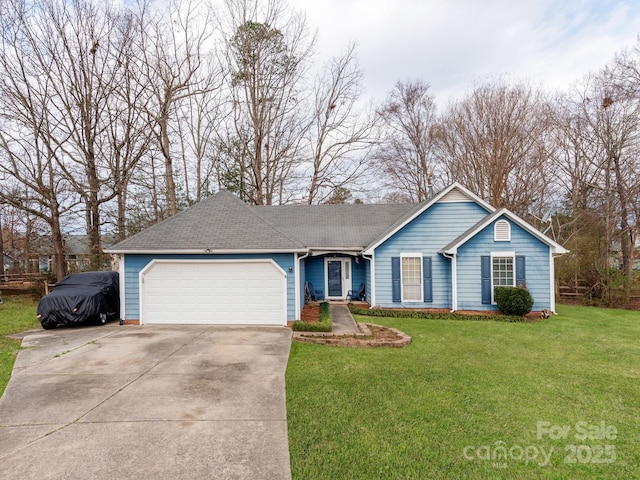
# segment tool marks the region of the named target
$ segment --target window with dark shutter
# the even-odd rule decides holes
[[[392,263],[392,302],[401,302],[400,267],[400,257],[391,257]]]
[[[432,281],[432,257],[423,257],[423,302],[433,302]]]
[[[481,256],[481,294],[482,304],[491,304],[492,300],[491,275],[491,256]]]

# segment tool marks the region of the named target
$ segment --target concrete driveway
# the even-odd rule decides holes
[[[199,326],[122,326],[110,324],[102,327],[66,328],[33,333],[25,337],[22,347],[31,347],[19,353],[10,382],[0,402],[0,479],[289,479],[290,475],[286,417],[284,376],[290,348],[291,332],[286,328]]]

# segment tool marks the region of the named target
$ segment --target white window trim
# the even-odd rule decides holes
[[[423,257],[422,253],[409,253],[400,253],[400,275],[401,297],[401,302],[406,303],[424,303],[423,266]],[[403,265],[402,258],[419,258],[420,276],[420,300],[412,299],[405,299],[404,291],[403,272]]]
[[[511,239],[511,225],[507,220],[501,219],[494,224],[494,241],[498,242],[505,241],[510,241]],[[503,223],[507,225],[508,230],[506,239],[500,238],[498,238],[497,233],[497,227],[499,223]]]
[[[341,300],[345,298],[349,290],[352,290],[351,269],[351,257],[325,257],[324,262],[324,283],[325,299]],[[342,276],[342,292],[341,296],[329,296],[328,275],[328,261],[340,261],[342,264],[341,270]]]
[[[491,277],[491,300],[492,304],[496,305],[495,296],[494,274],[493,269],[493,261],[494,257],[512,257],[513,275],[513,287],[517,286],[516,285],[516,263],[515,256],[516,256],[514,251],[508,251],[504,252],[491,252],[491,269],[490,273]]]

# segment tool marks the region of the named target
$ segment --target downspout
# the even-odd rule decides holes
[[[118,257],[119,286],[120,303],[119,305],[120,311],[120,315],[119,324],[123,326],[124,322],[126,309],[126,298],[125,291],[126,293],[125,276],[125,254],[120,254]]]
[[[557,315],[556,309],[555,298],[555,258],[551,249],[550,250],[549,256],[550,266],[550,309],[554,315]]]
[[[369,259],[363,252],[361,255],[362,257],[370,262],[370,281],[371,285],[370,292],[370,299],[371,301],[370,308],[372,308],[376,305],[375,300],[375,272],[374,257],[373,253]]]
[[[300,279],[301,281],[300,274],[300,261],[306,258],[311,254],[308,250],[304,255],[296,257],[295,268],[295,272],[296,280],[294,283],[294,289],[295,303],[294,301],[295,308],[295,312],[296,318],[300,316],[301,309],[300,304]]]
[[[452,301],[451,312],[455,312],[457,309],[457,259],[456,254],[447,254],[446,252],[442,252],[443,256],[451,260],[451,267],[452,289]]]

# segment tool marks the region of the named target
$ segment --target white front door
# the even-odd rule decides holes
[[[351,288],[351,262],[350,258],[325,258],[325,291],[327,292],[326,297],[328,299],[344,299]]]

